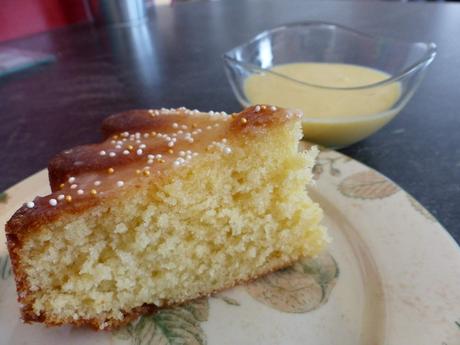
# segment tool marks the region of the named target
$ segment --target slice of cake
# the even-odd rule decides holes
[[[50,162],[49,174],[52,193],[29,202],[17,211],[6,226],[6,234],[24,320],[43,322],[49,325],[71,324],[106,329],[117,327],[144,313],[151,312],[160,307],[177,304],[227,288],[289,265],[301,257],[315,255],[322,249],[326,241],[325,229],[319,224],[323,214],[318,205],[311,201],[306,192],[317,151],[313,148],[307,153],[298,153],[297,146],[302,134],[299,113],[260,104],[233,115],[213,112],[202,113],[185,109],[137,110],[114,115],[106,119],[103,125],[106,140],[98,144],[82,146],[61,153]]]

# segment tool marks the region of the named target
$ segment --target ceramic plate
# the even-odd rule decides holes
[[[25,325],[20,322],[13,280],[4,241],[0,242],[0,344],[86,344],[177,345],[252,344],[379,345],[460,345],[460,250],[456,243],[430,213],[415,200],[392,182],[373,170],[332,150],[322,150],[314,170],[317,182],[310,190],[312,197],[322,205],[326,215],[325,222],[333,240],[327,252],[315,259],[301,261],[289,269],[274,273],[249,285],[235,288],[212,297],[142,318],[122,329],[112,333],[67,327],[47,328],[39,324]],[[47,172],[41,171],[10,189],[0,196],[0,224],[4,223],[23,202],[48,193]]]

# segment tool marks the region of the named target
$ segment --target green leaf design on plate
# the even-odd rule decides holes
[[[8,279],[11,275],[11,265],[10,260],[8,255],[2,255],[4,256],[0,256],[0,278],[4,280]]]
[[[326,303],[339,275],[339,270],[336,262],[329,253],[324,253],[315,258],[302,259],[291,267],[277,272],[272,273],[255,281],[247,286],[247,290],[252,297],[261,302],[268,305],[273,308],[284,312],[297,313],[304,313],[313,310]]]
[[[222,300],[224,302],[229,305],[236,306],[240,306],[240,303],[236,300],[227,296],[221,295],[222,294],[218,294],[212,297]]]
[[[209,315],[209,304],[207,298],[202,298],[185,305],[179,307],[164,309],[154,314],[140,317],[137,321],[119,330],[113,332],[113,336],[122,340],[130,340],[130,344],[135,345],[206,345],[206,337],[200,323],[207,320]]]
[[[0,192],[0,203],[6,203],[8,198],[8,197],[7,193],[3,192]]]
[[[353,198],[366,199],[382,199],[390,196],[396,193],[399,189],[395,184],[383,176],[372,170],[367,170],[369,171],[360,172],[353,174],[341,181],[338,187],[339,191],[345,196]]]

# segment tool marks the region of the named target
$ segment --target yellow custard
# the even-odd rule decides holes
[[[274,66],[271,71],[310,85],[304,84],[270,73],[252,75],[246,79],[244,87],[245,93],[252,104],[267,103],[284,107],[299,108],[304,112],[303,129],[305,139],[327,146],[341,147],[362,139],[380,128],[395,116],[399,109],[392,109],[393,105],[397,102],[401,94],[401,85],[397,82],[376,87],[352,89],[346,89],[373,84],[392,77],[388,74],[378,70],[356,65],[332,63],[294,63]]]

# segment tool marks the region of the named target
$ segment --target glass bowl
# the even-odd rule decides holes
[[[407,103],[414,93],[422,79],[427,68],[436,55],[436,45],[432,43],[417,42],[409,43],[388,38],[371,36],[336,24],[321,22],[303,22],[281,26],[261,33],[249,41],[225,53],[223,57],[227,77],[238,100],[244,107],[254,104],[264,103],[293,108],[299,108],[304,112],[303,123],[304,136],[306,140],[330,147],[339,148],[349,145],[365,138],[378,130],[391,120]],[[305,62],[326,64],[351,64],[383,72],[381,80],[347,87],[331,84],[317,84],[306,77],[299,79],[294,75],[270,70],[275,66]],[[248,97],[246,87],[251,77],[254,81],[254,76],[265,77],[256,91],[256,96]],[[397,94],[392,101],[379,109],[378,96],[392,88]],[[328,114],[328,109],[332,106],[338,107],[341,113],[332,115]],[[271,95],[257,93],[259,89],[271,90]],[[277,92],[284,89],[288,88],[288,92]]]

